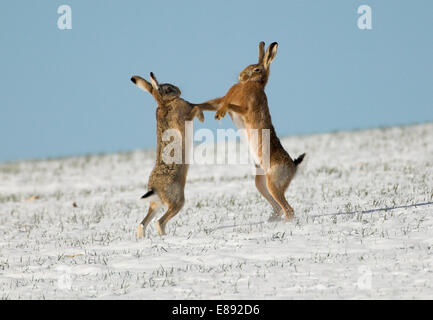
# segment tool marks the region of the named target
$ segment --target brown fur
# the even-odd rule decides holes
[[[256,175],[256,187],[272,206],[274,210],[272,219],[284,212],[286,219],[293,218],[294,210],[286,200],[284,194],[295,174],[297,165],[282,146],[272,124],[267,98],[264,90],[270,74],[270,65],[275,57],[277,50],[278,44],[274,42],[270,45],[265,54],[264,49],[265,45],[263,41],[259,45],[259,58],[258,63],[247,67],[239,74],[239,82],[231,87],[224,97],[211,100],[196,106],[206,106],[209,110],[211,106],[218,109],[215,116],[218,120],[223,118],[227,111],[239,129],[245,128],[252,151],[256,154],[259,163],[255,166],[264,170],[266,176]],[[264,159],[261,140],[262,134],[261,129],[268,129],[270,136],[269,164],[264,163]],[[254,144],[252,138],[253,129],[258,130],[258,143]],[[296,162],[301,163],[303,155]]]
[[[189,165],[185,163],[185,121],[191,121],[196,115],[203,123],[204,117],[200,107],[194,107],[188,102],[180,98],[181,92],[176,86],[169,84],[158,84],[158,83],[152,72],[150,75],[151,83],[138,76],[133,76],[131,79],[138,87],[151,93],[158,105],[156,110],[157,130],[157,145],[156,162],[148,181],[148,190],[153,191],[149,197],[150,205],[148,213],[141,223],[138,228],[138,237],[143,237],[146,228],[148,224],[162,205],[166,205],[168,208],[165,214],[156,223],[157,228],[159,235],[164,235],[167,222],[179,212],[183,206],[184,202],[184,189]],[[163,156],[164,148],[173,141],[163,141],[163,133],[169,129],[177,129],[182,137],[182,163],[179,164],[175,163],[168,164],[163,161]],[[147,194],[143,197],[148,197]]]

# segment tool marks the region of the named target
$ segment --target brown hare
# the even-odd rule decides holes
[[[185,140],[186,134],[185,125],[186,121],[192,121],[196,115],[202,123],[204,120],[203,111],[198,107],[194,107],[188,102],[180,98],[181,92],[178,87],[171,84],[159,84],[152,72],[150,76],[151,83],[138,76],[133,76],[130,80],[140,88],[150,93],[157,102],[156,119],[157,117],[157,146],[156,163],[150,175],[148,182],[148,192],[141,197],[150,201],[150,206],[146,216],[139,225],[137,231],[137,235],[139,238],[143,237],[147,226],[157,212],[159,208],[165,205],[168,209],[165,213],[156,223],[157,230],[160,235],[164,235],[166,223],[180,211],[184,204],[184,190],[188,168],[189,166],[186,162],[187,152],[186,148],[192,145],[192,137],[187,137],[190,141]],[[181,150],[182,152],[178,161],[166,161],[168,155],[167,150],[173,151],[173,148],[169,148],[169,144],[173,144],[176,138],[171,143],[171,139],[166,137],[167,132],[174,132],[178,137],[178,145],[174,149],[175,152]]]
[[[275,57],[278,45],[275,41],[265,50],[265,43],[260,41],[258,63],[250,65],[239,74],[239,82],[229,89],[225,96],[196,105],[211,111],[211,107],[218,109],[215,116],[217,120],[222,119],[228,112],[238,129],[245,129],[250,148],[257,162],[256,167],[262,170],[264,174],[256,174],[255,183],[258,190],[272,206],[274,213],[269,220],[277,218],[284,212],[286,220],[291,219],[294,215],[294,211],[285,198],[284,194],[296,172],[297,167],[303,160],[305,153],[293,160],[282,146],[272,124],[266,95],[264,90],[270,74],[270,65]],[[269,129],[269,146],[267,150],[262,150],[262,137],[266,135],[262,130]]]

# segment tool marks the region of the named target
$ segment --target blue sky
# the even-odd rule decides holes
[[[147,77],[152,70],[161,82],[170,82],[180,87],[184,98],[192,102],[199,102],[222,95],[236,82],[238,73],[246,66],[257,61],[257,46],[260,40],[279,43],[278,53],[271,67],[271,76],[266,89],[273,122],[279,136],[396,125],[433,121],[433,1],[352,0],[328,1],[299,0],[295,1],[76,1],[18,1],[1,1],[0,8],[0,161],[122,151],[156,147],[155,102],[151,96],[135,87],[129,80],[131,75],[138,74]],[[360,30],[357,26],[357,7],[364,4],[372,8],[373,30]],[[72,9],[72,30],[58,30],[57,25],[57,7],[67,3]],[[205,113],[205,124],[196,123],[196,129],[206,127],[213,129],[234,127],[229,117],[220,122],[214,121],[212,113]]]

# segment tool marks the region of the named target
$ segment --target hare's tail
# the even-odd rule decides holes
[[[306,154],[307,153],[304,153],[299,156],[299,157],[294,160],[294,164],[297,166],[302,162]]]
[[[153,195],[155,194],[153,193],[155,193],[153,189],[150,190],[141,197],[140,199],[145,199]]]

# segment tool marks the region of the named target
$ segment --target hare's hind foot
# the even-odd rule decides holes
[[[275,209],[271,215],[270,216],[269,215],[268,222],[272,222],[281,221],[281,217],[284,211],[282,210],[284,209]]]
[[[283,212],[285,213],[285,221],[291,221],[294,217],[294,211],[292,207],[290,206],[288,206],[287,211]]]
[[[144,228],[143,224],[139,224],[137,227],[137,238],[142,239],[144,236]]]
[[[283,220],[283,222],[290,222],[294,219],[294,215],[288,215],[290,216],[285,216]]]
[[[272,222],[283,221],[285,222],[290,221],[294,218],[294,213],[293,209],[288,213],[284,212],[284,218],[282,221],[282,214],[283,210],[278,214],[274,212],[275,213],[271,214],[269,218],[268,217],[268,222]]]
[[[161,236],[166,235],[165,231],[165,227],[161,225],[160,221],[158,219],[155,224],[159,235]]]
[[[274,222],[279,221],[281,220],[281,216],[280,215],[272,214],[271,214],[268,219],[267,221],[270,222]]]

